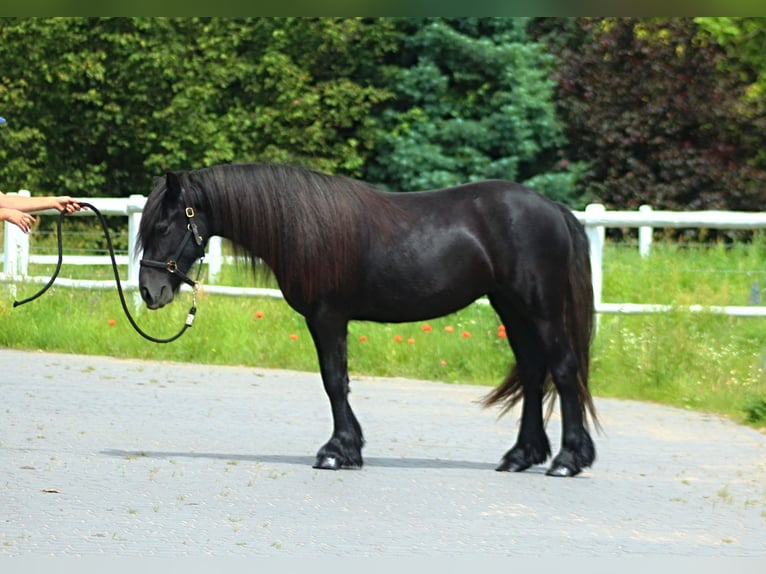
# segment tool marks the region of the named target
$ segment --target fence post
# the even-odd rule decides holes
[[[3,224],[4,230],[4,250],[3,261],[4,265],[3,270],[6,275],[15,276],[16,274],[18,256],[17,249],[17,232],[20,231],[16,226],[8,222]]]
[[[6,222],[3,224],[4,230],[4,237],[3,270],[4,274],[15,278],[17,274],[18,251],[17,246],[18,234],[22,232],[12,223]],[[13,282],[9,284],[10,295],[15,299],[17,295],[16,287],[16,283]]]
[[[142,213],[146,200],[145,196],[139,195],[130,195],[126,206],[126,210],[128,215],[128,285],[135,288],[133,295],[133,303],[134,311],[137,311],[141,306],[141,296],[138,289],[140,265],[140,253],[138,253],[138,234]]]
[[[591,264],[594,301],[596,307],[600,306],[602,299],[603,271],[602,265],[603,261],[603,253],[605,237],[605,227],[591,225],[586,222],[585,229],[587,234],[590,246],[590,260]],[[606,211],[605,205],[600,204],[588,204],[585,209],[586,213],[600,214]]]
[[[222,239],[218,236],[211,236],[208,242],[206,260],[208,264],[208,284],[215,284],[221,271],[222,263]]]
[[[11,223],[4,223],[4,272],[15,277],[23,277],[28,275],[29,251],[29,236],[23,232],[15,225]],[[21,190],[16,194],[8,194],[28,197],[32,196],[29,190]]]
[[[138,283],[138,278],[140,269],[138,247],[138,233],[143,207],[147,198],[140,195],[131,195],[128,199],[126,209],[128,217],[128,283],[135,287]]]
[[[649,226],[643,226],[639,228],[639,251],[641,257],[646,257],[650,254],[652,241],[653,241],[653,227]],[[649,205],[641,205],[639,208],[639,212],[648,214],[652,212],[653,208]]]

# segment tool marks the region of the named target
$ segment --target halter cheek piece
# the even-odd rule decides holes
[[[165,262],[143,259],[140,262],[140,266],[164,270],[171,274],[178,276],[184,282],[196,290],[198,282],[192,279],[184,272],[179,268],[177,262],[180,258],[189,240],[193,239],[197,246],[198,250],[198,257],[201,261],[205,256],[203,244],[204,239],[198,230],[198,227],[194,219],[195,215],[194,208],[188,205],[185,209],[185,213],[187,220],[187,231],[174,256]],[[188,204],[185,199],[185,191],[182,187],[181,192],[181,197],[184,202]]]

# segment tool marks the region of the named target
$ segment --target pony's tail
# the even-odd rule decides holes
[[[519,374],[518,366],[514,365],[505,380],[486,395],[480,402],[486,409],[497,404],[503,404],[499,416],[501,417],[513,408],[523,397],[523,384]],[[551,398],[555,392],[555,388],[549,371],[544,381],[544,397]],[[553,407],[553,401],[549,401],[546,417],[548,419]]]
[[[590,354],[594,331],[595,308],[589,250],[589,242],[584,228],[571,211],[563,205],[559,205],[564,217],[572,239],[574,255],[569,271],[569,288],[566,304],[566,329],[571,348],[576,357],[578,365],[578,391],[583,421],[587,428],[589,415],[597,430],[601,428],[589,388]]]
[[[590,351],[593,335],[595,311],[592,284],[592,276],[589,255],[589,243],[583,227],[570,210],[560,204],[572,241],[574,255],[569,269],[566,305],[565,327],[571,348],[576,357],[578,366],[578,391],[584,424],[588,426],[588,415],[599,430],[600,426],[589,387]],[[486,395],[481,402],[486,408],[496,404],[503,404],[500,417],[505,414],[523,398],[523,383],[519,374],[518,366],[514,365],[503,383]],[[553,409],[556,390],[549,370],[543,384],[544,396],[548,401],[546,421],[549,417]]]

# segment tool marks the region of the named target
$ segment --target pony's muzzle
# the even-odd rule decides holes
[[[140,286],[140,294],[146,305],[149,309],[154,310],[161,308],[173,300],[172,290],[166,285],[162,285],[157,293],[153,293],[147,286]]]

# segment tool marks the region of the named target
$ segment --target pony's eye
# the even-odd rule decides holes
[[[160,235],[162,236],[166,236],[169,232],[169,227],[167,224],[163,223],[158,225],[155,228],[155,232]]]

